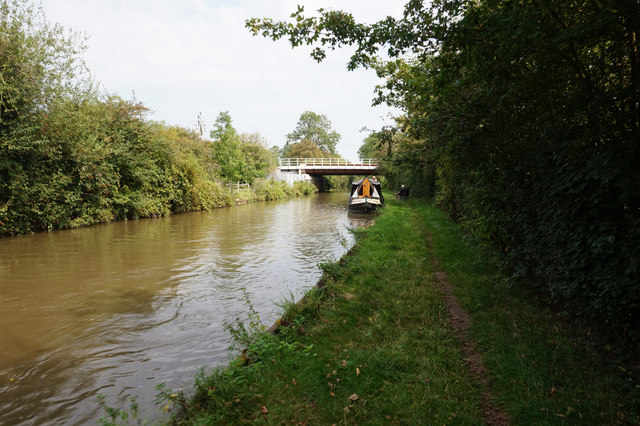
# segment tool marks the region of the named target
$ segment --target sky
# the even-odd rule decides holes
[[[382,83],[373,70],[347,71],[346,64],[351,52],[349,48],[328,52],[326,60],[319,64],[310,57],[308,47],[292,49],[287,40],[274,41],[260,36],[254,37],[245,26],[245,19],[267,17],[283,21],[301,4],[309,16],[319,8],[344,10],[352,13],[358,22],[373,23],[387,16],[401,17],[405,0],[82,0],[41,0],[47,20],[88,36],[88,48],[83,56],[93,76],[104,92],[139,101],[150,110],[149,119],[196,130],[199,113],[208,135],[219,112],[228,111],[238,133],[260,133],[269,146],[284,146],[287,134],[294,130],[302,112],[309,111],[326,115],[333,127],[342,137],[336,148],[343,158],[357,160],[357,151],[368,133],[360,131],[364,127],[375,130],[393,122],[391,116],[400,112],[385,106],[372,107],[375,85]]]

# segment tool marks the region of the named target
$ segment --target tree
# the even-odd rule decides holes
[[[379,156],[380,144],[380,140],[373,134],[366,137],[363,141],[363,143],[358,150],[358,154],[360,158],[374,158]]]
[[[59,143],[43,136],[43,122],[58,104],[74,98],[78,103],[96,97],[89,76],[79,55],[85,50],[84,39],[74,34],[64,35],[62,27],[48,24],[41,8],[34,8],[28,1],[14,0],[2,0],[0,4],[0,232],[23,232],[32,228],[32,221],[40,225],[35,215],[61,216],[58,211],[53,211],[57,201],[64,200],[63,189],[69,184],[69,179],[58,167],[62,149]]]
[[[33,7],[29,0],[0,0],[0,235],[12,235],[34,231],[84,226],[119,219],[155,216],[228,204],[231,200],[227,191],[214,182],[213,167],[208,146],[195,133],[177,128],[169,128],[146,120],[146,109],[143,105],[106,94],[98,93],[80,57],[85,48],[83,39],[47,22],[41,8]]]
[[[278,160],[281,156],[282,158],[282,151],[280,147],[276,145],[274,145],[269,149],[271,153],[271,154],[274,159],[274,164],[276,164],[277,166]]]
[[[57,98],[73,95],[77,96],[85,92],[93,95],[89,74],[80,56],[86,49],[83,37],[72,33],[65,37],[62,26],[48,24],[41,8],[34,8],[27,0],[1,0],[0,5],[0,69],[2,78],[0,80],[0,131],[7,132],[16,120],[32,119],[34,114],[45,112],[50,103]]]
[[[300,117],[296,127],[293,132],[287,135],[287,144],[290,144],[306,140],[311,142],[318,146],[324,154],[337,155],[336,146],[341,137],[332,127],[331,123],[325,115],[316,113],[309,111],[305,111]]]
[[[249,134],[242,134],[241,139],[242,143],[241,148],[244,159],[245,167],[242,172],[243,180],[253,183],[255,179],[263,178],[277,166],[277,155],[271,149],[267,148],[266,140],[258,133],[253,133]]]
[[[228,181],[244,181],[252,182],[257,178],[265,177],[275,166],[276,160],[271,152],[266,146],[265,140],[258,134],[239,134],[233,126],[231,117],[228,112],[221,112],[215,122],[211,135],[213,140],[212,155],[219,168],[219,174]]]
[[[319,9],[317,17],[306,17],[302,7],[292,14],[292,22],[254,19],[246,21],[251,32],[275,39],[286,37],[293,46],[312,45],[312,57],[321,62],[327,50],[346,45],[355,47],[347,68],[372,67],[387,82],[376,89],[376,102],[385,102],[405,110],[398,128],[409,138],[387,155],[397,169],[409,171],[426,185],[436,182],[435,198],[452,215],[495,246],[516,276],[523,278],[566,308],[611,325],[630,342],[640,342],[640,230],[640,101],[640,6],[636,0],[594,2],[553,0],[541,2],[444,0],[435,2],[408,0],[402,19],[387,18],[371,25],[358,23],[347,12]],[[389,60],[378,58],[384,48]]]
[[[235,128],[233,127],[231,117],[227,111],[219,113],[210,135],[213,140],[212,153],[213,159],[218,165],[220,175],[229,181],[239,181],[243,179],[242,172],[245,167],[244,156],[242,152],[241,139]]]
[[[288,145],[286,155],[287,157],[298,158],[324,158],[326,155],[315,143],[308,139],[301,140],[302,141]]]

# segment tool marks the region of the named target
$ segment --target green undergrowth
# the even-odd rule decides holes
[[[323,280],[298,303],[283,301],[283,317],[276,333],[267,333],[254,312],[245,321],[227,325],[238,346],[235,358],[228,366],[197,378],[194,394],[188,398],[167,392],[169,405],[175,405],[173,421],[179,424],[279,424],[284,423],[339,424],[482,424],[481,402],[484,389],[472,379],[459,343],[450,327],[445,304],[433,275],[437,268],[446,271],[461,304],[472,317],[470,337],[489,370],[490,398],[505,410],[513,424],[549,424],[582,423],[593,424],[638,423],[639,386],[559,319],[533,303],[516,288],[508,286],[487,254],[467,240],[461,230],[430,205],[418,199],[400,203],[391,200],[372,228],[355,231],[357,246],[338,263],[323,264]]]
[[[261,179],[255,181],[253,185],[248,189],[233,192],[233,197],[237,205],[249,202],[265,201],[280,200],[308,195],[318,192],[318,188],[310,182],[306,181],[295,182],[292,186],[282,181]]]
[[[318,191],[317,187],[311,183],[305,181],[295,182],[292,186],[285,182],[272,180],[259,180],[254,183],[252,187],[252,194],[253,201],[279,200],[294,197],[311,194]]]

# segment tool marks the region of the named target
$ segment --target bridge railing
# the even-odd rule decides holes
[[[358,166],[377,167],[378,163],[376,159],[365,158],[355,162],[339,158],[279,158],[279,163],[280,167],[318,166],[325,166],[329,167],[336,166]]]

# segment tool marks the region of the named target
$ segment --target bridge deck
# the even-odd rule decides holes
[[[336,158],[279,158],[279,166],[281,171],[292,171],[300,173],[322,175],[362,175],[376,173],[378,165],[377,160],[373,159],[361,159],[357,162],[352,162],[347,160]]]

